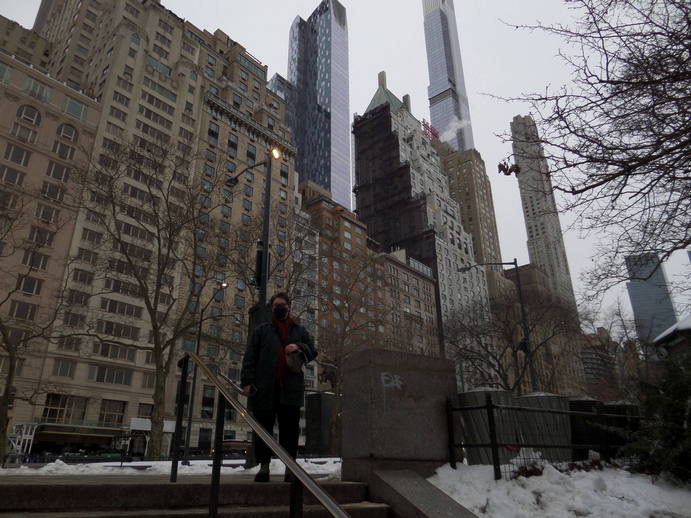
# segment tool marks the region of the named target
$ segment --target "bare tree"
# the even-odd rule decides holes
[[[367,348],[384,337],[383,328],[386,323],[386,304],[383,298],[383,289],[385,277],[382,265],[378,263],[374,255],[363,249],[354,250],[348,257],[343,257],[339,250],[334,248],[327,250],[322,247],[321,264],[333,264],[330,274],[325,268],[320,275],[320,315],[328,324],[320,323],[319,334],[320,356],[318,360],[324,369],[324,376],[336,394],[340,394],[343,378],[342,366],[345,359],[354,353]]]
[[[638,399],[638,389],[641,377],[645,375],[645,368],[651,352],[650,344],[644,343],[639,340],[636,333],[634,319],[627,314],[619,300],[615,305],[601,310],[594,308],[584,308],[581,312],[581,324],[584,331],[590,339],[590,345],[604,350],[614,363],[612,376],[595,383],[593,387],[587,387],[589,395],[601,400],[627,399],[632,401]]]
[[[466,388],[477,386],[490,386],[520,394],[527,384],[531,358],[534,363],[541,389],[558,391],[558,375],[564,373],[555,368],[557,352],[563,339],[573,332],[574,315],[566,306],[545,298],[531,298],[525,303],[530,337],[530,357],[526,350],[518,302],[515,296],[507,295],[488,304],[476,302],[446,320],[444,328],[444,335],[448,350],[460,364]]]
[[[316,295],[318,240],[316,231],[311,227],[307,218],[298,212],[292,212],[277,199],[272,205],[270,212],[269,237],[269,267],[268,276],[271,287],[275,290],[286,291],[291,297],[293,306],[293,316],[299,319],[311,319],[317,308]],[[250,299],[255,300],[257,296],[258,284],[257,244],[262,240],[262,218],[254,218],[232,231],[230,259],[235,275],[247,286]]]
[[[70,263],[65,245],[61,243],[61,250],[53,250],[57,235],[74,220],[73,213],[57,206],[75,193],[70,190],[55,187],[50,190],[33,185],[32,178],[25,179],[24,174],[7,168],[6,182],[12,176],[14,186],[0,191],[0,375],[3,379],[0,400],[0,461],[5,460],[8,441],[9,413],[18,399],[34,405],[43,393],[60,390],[45,381],[26,383],[16,382],[24,370],[32,370],[31,360],[40,356],[51,338],[54,326],[65,306],[65,284],[62,276],[63,270],[69,271]],[[49,262],[52,274],[49,278],[35,273],[47,270]],[[49,303],[39,304],[36,296]]]
[[[167,380],[175,367],[179,343],[186,337],[194,337],[200,324],[203,338],[219,339],[223,318],[230,313],[224,295],[225,272],[232,269],[230,206],[231,193],[221,183],[222,174],[208,168],[201,174],[190,173],[198,166],[190,147],[182,143],[172,150],[167,142],[151,142],[140,137],[129,140],[104,140],[104,151],[76,178],[84,192],[79,208],[85,215],[83,240],[88,246],[88,251],[80,253],[91,289],[80,301],[85,306],[96,295],[101,295],[100,306],[83,313],[73,306],[69,311],[78,314],[79,329],[70,331],[75,337],[80,334],[113,344],[148,349],[154,366],[152,427],[149,455],[157,458],[162,452]],[[141,329],[130,319],[120,322],[112,319],[114,313],[142,319],[150,329],[148,339],[140,334]],[[105,297],[109,293],[125,294],[136,299],[137,304],[127,304]]]
[[[530,102],[541,131],[540,141],[551,164],[550,176],[556,190],[567,195],[564,208],[576,213],[581,231],[601,237],[594,256],[598,258],[585,277],[592,295],[600,295],[611,286],[628,278],[623,263],[624,256],[654,251],[663,262],[675,251],[687,248],[691,243],[691,193],[689,149],[691,145],[691,97],[687,94],[691,80],[691,55],[689,51],[689,25],[691,18],[691,4],[685,0],[573,0],[568,4],[575,13],[573,26],[535,24],[521,27],[561,37],[573,52],[560,54],[572,73],[573,83],[557,89],[510,99]]]

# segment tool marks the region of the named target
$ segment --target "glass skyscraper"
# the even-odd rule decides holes
[[[350,133],[349,86],[348,65],[348,38],[346,10],[338,0],[323,0],[306,21],[298,16],[291,25],[289,47],[288,79],[294,87],[286,109],[293,111],[287,118],[298,151],[296,169],[302,180],[312,180],[331,192],[335,201],[347,208],[351,208]]]
[[[655,339],[658,335],[677,322],[676,314],[669,290],[665,272],[657,254],[653,253],[645,253],[625,257],[625,261],[629,275],[633,279],[626,284],[633,312],[637,336],[641,341],[648,343]]]
[[[470,114],[464,79],[453,0],[422,0],[424,17],[424,30],[430,83],[428,89],[431,123],[438,132],[441,140],[449,144],[457,151],[465,151],[474,148]]]

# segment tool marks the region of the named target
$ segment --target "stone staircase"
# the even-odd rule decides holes
[[[208,500],[210,492],[210,476],[194,475],[181,475],[177,483],[171,484],[165,476],[132,474],[93,477],[83,476],[0,476],[0,517],[25,518],[163,518],[204,517],[208,515]],[[286,518],[289,513],[289,484],[281,482],[282,476],[276,476],[271,482],[260,484],[252,482],[251,478],[233,475],[221,477],[218,517],[232,518]],[[318,482],[344,509],[352,518],[392,518],[393,514],[387,505],[367,501],[367,484],[335,481]],[[330,514],[305,491],[304,500],[304,518],[330,517]]]

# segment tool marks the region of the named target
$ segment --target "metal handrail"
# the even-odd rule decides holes
[[[232,396],[226,387],[220,383],[216,375],[207,367],[199,356],[193,352],[188,352],[183,359],[187,358],[191,359],[208,379],[213,383],[224,398],[246,422],[250,427],[286,466],[294,476],[323,506],[335,518],[346,518],[350,517],[329,494],[325,492],[272,436],[250,414],[245,406],[240,403],[237,398]],[[174,482],[173,473],[177,474],[178,450],[177,443],[174,448],[173,465],[171,472],[171,481]],[[217,452],[214,458],[214,470],[220,470],[220,456]],[[181,391],[184,390],[184,379],[181,385]],[[294,493],[291,488],[291,500]],[[215,466],[218,458],[219,466]],[[185,365],[183,371],[187,370]],[[181,412],[181,407],[177,410]]]

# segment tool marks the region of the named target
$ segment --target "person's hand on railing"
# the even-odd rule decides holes
[[[292,343],[285,346],[285,352],[286,354],[289,353],[299,350],[299,348],[296,344],[292,344]]]

